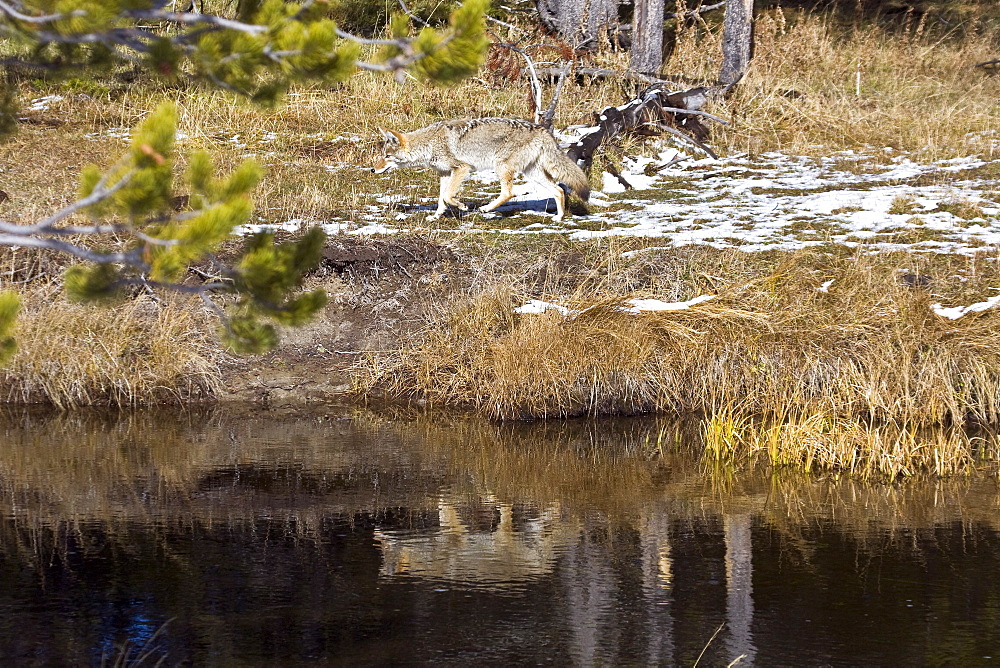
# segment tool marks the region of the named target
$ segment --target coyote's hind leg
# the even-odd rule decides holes
[[[567,200],[567,194],[556,178],[547,172],[542,172],[541,178],[535,180],[548,190],[555,201],[557,212],[553,220],[555,222],[560,222],[564,219]]]
[[[562,186],[554,176],[544,169],[538,168],[525,170],[525,177],[542,188],[555,202],[557,211],[553,219],[554,223],[564,220],[567,199],[566,194]]]
[[[498,173],[501,185],[501,192],[495,199],[480,208],[479,211],[484,212],[490,212],[514,197],[513,190],[513,184],[516,173],[514,170],[504,169]]]

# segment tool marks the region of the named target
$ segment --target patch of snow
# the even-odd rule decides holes
[[[715,298],[718,295],[702,295],[683,302],[666,302],[656,299],[632,299],[626,300],[626,303],[632,305],[628,308],[623,308],[622,310],[629,313],[637,313],[655,311],[670,311],[687,309],[695,305]]]
[[[33,99],[27,108],[28,111],[41,111],[49,109],[50,105],[53,103],[58,102],[64,99],[62,95],[49,95]]]
[[[310,226],[313,224],[303,219],[298,218],[279,223],[248,223],[235,227],[234,232],[241,235],[246,235],[255,234],[261,232],[271,232],[282,231],[295,232]]]
[[[367,235],[392,234],[399,232],[401,228],[394,228],[383,224],[375,223],[369,223],[369,224],[347,232],[349,234],[363,236]]]
[[[602,173],[602,192],[611,194],[625,192],[626,190],[625,186],[612,174],[606,171]]]
[[[114,129],[110,129],[99,132],[89,133],[85,134],[85,137],[95,139],[104,137],[122,140],[127,142],[131,140],[131,129],[125,128],[116,128]]]
[[[615,307],[619,311],[632,314],[637,314],[645,312],[668,311],[682,310],[715,298],[718,295],[701,295],[690,300],[679,302],[667,302],[657,299],[630,299],[623,302],[629,306]],[[523,305],[513,309],[513,313],[524,314],[541,314],[551,310],[557,311],[567,319],[573,319],[591,309],[576,310],[570,309],[562,305],[540,300],[530,300]]]
[[[541,314],[550,310],[554,310],[560,313],[564,316],[570,315],[571,311],[567,307],[557,304],[540,300],[530,300],[522,306],[513,309],[513,313],[524,314]]]
[[[944,307],[939,303],[932,304],[931,308],[934,313],[943,317],[955,320],[971,312],[981,312],[997,306],[1000,302],[1000,294],[982,302],[978,302],[970,305],[957,307]]]
[[[564,223],[510,224],[521,213],[550,216],[556,209],[545,185],[523,181],[515,184],[515,198],[489,216],[474,212],[462,213],[461,233],[528,234],[558,233],[573,239],[634,236],[660,239],[657,249],[697,244],[755,252],[775,249],[792,250],[832,244],[863,248],[867,252],[902,250],[927,253],[972,254],[984,247],[1000,247],[1000,206],[993,183],[961,172],[995,162],[976,155],[937,161],[919,161],[906,153],[874,147],[840,151],[819,157],[787,155],[776,151],[757,155],[736,154],[717,160],[682,152],[666,137],[650,147],[651,156],[623,159],[621,177],[636,188],[632,193],[612,174],[601,174],[600,189],[592,191],[590,213],[584,217],[570,216]],[[421,225],[437,199],[415,196],[426,188],[402,182],[389,192],[376,192],[352,214],[357,234],[389,234]],[[500,192],[493,172],[477,172],[465,184],[459,197],[471,206],[486,203]],[[954,200],[974,203],[983,213],[976,220],[965,220],[943,209]],[[910,203],[910,213],[889,213],[897,197]],[[985,133],[968,137],[970,143],[994,141],[995,135]],[[573,141],[581,136],[579,128],[560,133],[559,139]],[[912,177],[930,174],[943,175],[927,185]],[[388,206],[406,205],[402,211],[387,211]],[[327,165],[329,172],[351,165]],[[386,217],[392,218],[395,227],[385,226]]]

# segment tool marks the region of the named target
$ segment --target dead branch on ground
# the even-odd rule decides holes
[[[595,125],[583,128],[581,138],[569,147],[567,155],[585,169],[589,169],[597,150],[608,141],[622,134],[633,134],[643,136],[655,136],[665,132],[689,143],[716,160],[718,156],[704,143],[709,135],[709,130],[702,119],[708,119],[726,125],[726,120],[699,109],[710,98],[723,94],[726,87],[697,87],[685,90],[670,90],[669,84],[660,82],[648,87],[629,103],[616,107],[608,107],[594,114]]]

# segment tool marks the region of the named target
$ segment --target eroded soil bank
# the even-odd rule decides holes
[[[217,398],[221,401],[251,402],[270,407],[290,407],[365,400],[356,394],[352,368],[361,356],[385,354],[400,348],[402,342],[415,335],[426,325],[431,310],[438,309],[456,296],[467,294],[475,274],[469,258],[460,256],[452,245],[418,236],[389,237],[383,240],[340,235],[329,239],[321,266],[307,279],[306,289],[325,288],[329,304],[308,326],[283,330],[280,346],[268,354],[226,358],[222,364],[224,389]]]

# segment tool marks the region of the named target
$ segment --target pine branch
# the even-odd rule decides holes
[[[0,230],[8,234],[28,235],[41,234],[91,234],[117,231],[116,226],[94,226],[87,228],[78,228],[70,229],[53,227],[59,222],[83,209],[93,206],[105,200],[123,188],[130,180],[135,171],[131,171],[122,176],[113,186],[107,187],[108,174],[102,177],[89,195],[72,203],[54,214],[32,225],[15,225],[0,220]]]
[[[0,245],[11,246],[40,248],[60,252],[87,261],[99,264],[122,263],[141,269],[148,269],[148,266],[142,260],[141,250],[120,253],[102,253],[74,244],[53,239],[2,233],[0,233]]]
[[[6,0],[0,0],[0,30],[5,22],[27,39],[39,44],[102,45],[121,59],[133,62],[141,62],[136,53],[145,56],[154,55],[164,39],[188,57],[196,57],[202,40],[211,34],[240,34],[263,39],[287,25],[302,21],[311,1],[302,5],[298,12],[280,19],[274,24],[251,23],[210,14],[168,11],[160,1],[151,9],[122,9],[116,16],[117,22],[128,22],[136,25],[77,33],[66,32],[57,28],[56,24],[69,18],[88,17],[87,11],[80,10],[64,13],[31,15],[21,4]],[[395,73],[399,80],[401,73],[429,56],[446,52],[462,34],[456,26],[443,34],[430,51],[418,50],[416,37],[399,37],[391,39],[366,38],[344,31],[325,18],[317,23],[328,22],[333,34],[344,42],[362,46],[377,46],[396,50],[396,54],[381,63],[355,60],[354,65],[361,70]],[[291,65],[294,71],[294,59],[305,54],[299,49],[278,48],[270,39],[261,46],[260,52],[279,72]],[[203,71],[202,75],[220,88],[243,94],[248,93],[216,73]],[[174,25],[188,30],[183,33],[166,37],[154,28],[138,24]],[[250,53],[234,52],[218,60],[215,65],[224,65],[229,61],[249,57]],[[32,60],[8,57],[4,63],[29,66],[36,65]],[[332,43],[326,55],[329,59],[338,57],[341,44]],[[36,27],[24,30],[24,24]]]

